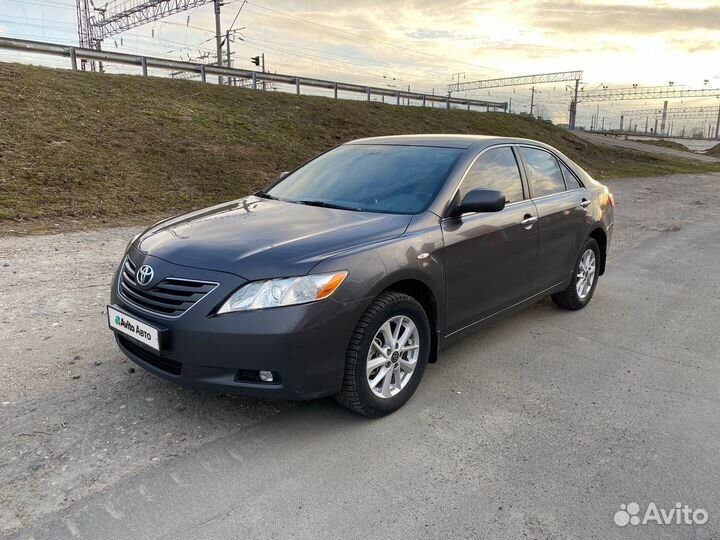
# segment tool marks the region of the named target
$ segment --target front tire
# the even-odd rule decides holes
[[[600,252],[598,244],[594,238],[588,238],[585,243],[576,262],[570,282],[568,286],[564,291],[552,295],[551,297],[555,304],[564,309],[573,310],[579,310],[586,306],[591,300],[596,288],[599,276],[599,270]]]
[[[422,305],[413,298],[403,293],[388,291],[378,296],[370,305],[360,319],[352,335],[346,356],[346,365],[342,389],[336,398],[343,405],[358,413],[368,417],[379,417],[392,413],[406,403],[414,393],[422,378],[428,362],[431,343],[429,321]]]

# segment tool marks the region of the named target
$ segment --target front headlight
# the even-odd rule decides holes
[[[219,314],[237,311],[246,311],[314,302],[331,296],[344,280],[348,273],[347,271],[331,273],[308,275],[299,277],[283,278],[252,282],[246,284],[239,288],[220,308],[217,312]]]
[[[128,243],[125,250],[126,254],[130,248],[138,239],[143,233],[141,232],[137,234],[128,242]]]

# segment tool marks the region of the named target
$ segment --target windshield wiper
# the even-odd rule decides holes
[[[256,196],[272,200],[278,200],[277,198],[262,190],[255,193],[253,194]]]
[[[296,203],[310,206],[314,206],[326,208],[346,210],[360,212],[364,210],[362,208],[352,207],[345,206],[323,201],[319,200],[297,200]]]

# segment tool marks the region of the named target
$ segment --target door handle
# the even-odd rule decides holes
[[[586,199],[584,197],[579,205],[583,208],[587,208],[591,203],[592,202]]]
[[[520,222],[521,226],[522,224],[526,230],[530,230],[532,227],[534,223],[538,221],[538,217],[534,216],[526,215],[526,217]]]

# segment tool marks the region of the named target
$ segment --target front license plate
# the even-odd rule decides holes
[[[112,307],[107,305],[108,322],[111,329],[115,331],[126,335],[133,338],[137,341],[150,347],[158,351],[160,350],[159,339],[159,330],[152,326]]]

